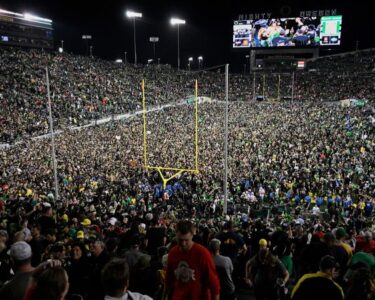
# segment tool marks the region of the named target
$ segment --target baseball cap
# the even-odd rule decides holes
[[[336,231],[336,233],[335,234],[337,239],[340,239],[349,235],[347,234],[346,230],[342,227],[339,227]]]
[[[62,220],[66,222],[70,221],[69,220],[69,218],[67,214],[63,214],[62,216]]]
[[[9,255],[15,260],[18,261],[22,261],[31,258],[32,254],[32,251],[30,245],[23,241],[20,241],[15,243],[11,246]]]
[[[373,274],[375,273],[375,259],[373,255],[368,253],[362,252],[361,251],[354,254],[350,262],[350,267],[359,263],[363,263],[369,266],[370,269]]]
[[[113,226],[116,224],[117,220],[117,219],[118,218],[112,217],[108,220],[108,223],[112,225]]]
[[[91,225],[91,220],[87,218],[86,217],[83,221],[83,222],[80,223],[85,226]]]
[[[82,231],[78,231],[76,235],[76,238],[79,239],[84,239],[84,232]]]

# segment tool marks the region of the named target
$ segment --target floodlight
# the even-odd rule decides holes
[[[199,60],[203,60],[203,56],[199,56],[198,59]]]
[[[178,60],[177,67],[179,71],[180,69],[180,57],[179,34],[179,25],[183,25],[186,24],[186,21],[178,18],[171,18],[170,21],[171,25],[177,25],[177,54]]]
[[[142,17],[142,13],[132,11],[128,10],[127,9],[126,14],[127,18],[131,18],[133,22],[133,26],[134,44],[134,64],[137,65],[137,59],[136,42],[136,18],[140,18]]]
[[[193,60],[193,57],[189,57],[188,60],[190,62],[194,61]]]
[[[19,17],[23,17],[23,14],[13,12],[1,9],[0,8],[0,13],[12,15]]]
[[[159,41],[159,37],[150,37],[149,40],[150,42],[155,43]]]
[[[29,13],[24,13],[24,18],[29,21],[36,21],[43,22],[52,23],[52,20],[44,18],[39,17],[31,14]]]
[[[122,63],[123,62],[122,59],[116,59],[115,62],[118,63]]]
[[[170,22],[172,26],[173,25],[181,25],[186,24],[186,21],[178,18],[171,18]]]
[[[126,12],[126,16],[129,18],[142,18],[142,13],[140,13],[132,11],[127,10]]]

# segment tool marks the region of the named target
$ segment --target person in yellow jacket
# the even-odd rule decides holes
[[[320,271],[313,273],[306,274],[299,279],[297,283],[294,287],[291,294],[291,300],[312,300],[321,299],[340,300],[344,300],[344,294],[342,289],[333,279],[335,271],[337,264],[334,257],[329,255],[325,255],[327,256],[323,256],[320,262]]]

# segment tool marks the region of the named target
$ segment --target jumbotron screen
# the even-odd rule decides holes
[[[233,30],[233,48],[255,48],[278,47],[305,47],[328,46],[338,46],[341,42],[341,34],[342,16],[324,16],[322,17],[310,17],[304,18],[300,17],[290,18],[284,18],[249,20],[240,20],[234,21]]]

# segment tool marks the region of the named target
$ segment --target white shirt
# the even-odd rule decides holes
[[[318,215],[320,212],[320,208],[318,206],[314,206],[312,210],[312,214],[314,215]]]
[[[128,292],[121,297],[113,297],[106,295],[104,298],[104,300],[153,300],[152,298],[146,295],[141,295],[143,294],[127,291]]]

